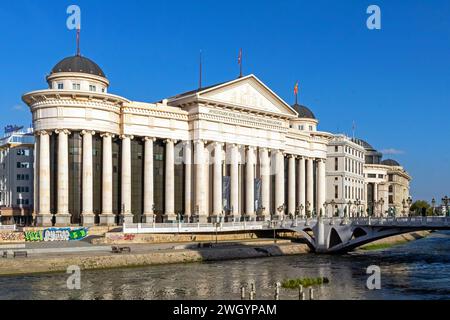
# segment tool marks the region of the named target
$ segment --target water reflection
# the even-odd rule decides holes
[[[357,253],[341,256],[307,255],[288,257],[232,261],[213,263],[160,266],[133,269],[123,269],[82,272],[82,291],[69,291],[66,286],[68,274],[58,274],[0,278],[0,299],[105,299],[109,300],[132,299],[217,299],[236,300],[240,299],[240,287],[255,282],[258,299],[274,299],[274,284],[287,278],[326,277],[330,278],[330,284],[323,286],[316,290],[316,297],[320,299],[450,299],[450,233],[437,233],[428,238],[384,251]],[[382,273],[382,290],[370,291],[366,289],[367,274],[365,269],[372,264],[381,266]],[[281,299],[298,299],[298,292],[294,290],[281,290]]]

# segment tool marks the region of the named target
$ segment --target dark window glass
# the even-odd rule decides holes
[[[102,159],[103,154],[102,151],[102,137],[99,135],[95,135],[92,142],[93,150],[93,210],[96,215],[101,214],[102,210]]]
[[[81,195],[82,189],[81,185],[82,173],[82,138],[79,132],[73,132],[69,137],[68,143],[69,147],[69,210],[72,216],[71,219],[71,223],[75,224],[79,224],[81,221]]]
[[[131,209],[134,216],[133,219],[135,223],[142,223],[143,206],[144,170],[144,163],[143,159],[144,147],[144,141],[141,139],[135,139],[131,141],[131,182],[132,188],[131,192],[132,198]]]
[[[160,222],[162,221],[162,217],[165,212],[165,205],[164,201],[165,191],[165,144],[163,140],[158,140],[154,142],[154,199],[155,213],[157,216],[157,221]]]

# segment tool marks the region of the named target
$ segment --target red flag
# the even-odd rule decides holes
[[[298,81],[295,85],[294,89],[294,93],[297,97],[299,90],[299,86]]]

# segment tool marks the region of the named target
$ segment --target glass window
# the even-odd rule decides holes
[[[80,84],[78,83],[73,83],[72,85],[72,89],[75,90],[80,90]]]
[[[64,88],[64,84],[62,83],[58,83],[57,85],[59,90],[63,90]]]
[[[94,85],[89,85],[89,90],[93,92],[96,92],[96,86]]]

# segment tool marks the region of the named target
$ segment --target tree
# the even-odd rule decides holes
[[[432,215],[433,213],[433,211],[430,205],[427,201],[422,200],[418,200],[412,204],[410,209],[411,211],[416,213],[416,215],[420,215],[424,207],[427,214],[428,215]]]

